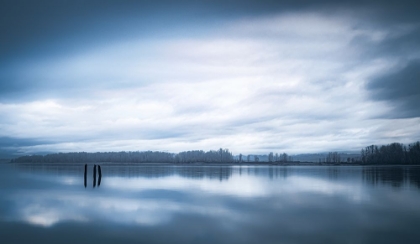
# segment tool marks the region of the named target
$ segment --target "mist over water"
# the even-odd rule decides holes
[[[418,243],[420,239],[418,228],[420,221],[420,167],[392,167],[298,166],[217,166],[129,165],[101,164],[101,183],[93,186],[93,163],[87,166],[87,186],[84,185],[84,164],[63,165],[53,164],[0,164],[0,237],[3,243],[26,243],[34,241],[46,243],[206,243]]]

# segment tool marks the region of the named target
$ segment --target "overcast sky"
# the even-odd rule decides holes
[[[262,1],[167,1],[0,1],[0,154],[84,151],[135,151],[154,150],[174,152],[186,150],[228,148],[235,154],[279,152],[294,153],[359,150],[369,144],[408,143],[420,140],[420,8],[416,1]]]

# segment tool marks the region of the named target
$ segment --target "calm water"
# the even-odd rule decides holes
[[[102,164],[102,176],[100,186],[93,187],[92,164],[88,167],[87,187],[84,186],[84,165],[22,165],[0,164],[0,243],[241,243],[420,243],[420,167],[301,167],[261,166],[257,167],[193,166],[143,166]]]

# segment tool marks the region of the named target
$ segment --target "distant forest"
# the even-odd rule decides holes
[[[61,153],[42,155],[23,156],[12,160],[11,162],[20,163],[70,163],[83,162],[87,163],[104,162],[127,163],[194,163],[198,162],[207,163],[261,163],[258,156],[254,155],[240,155],[236,157],[227,149],[222,149],[208,151],[206,152],[202,150],[186,151],[178,153],[173,153],[153,151],[117,152],[101,152],[91,153],[83,152]],[[406,145],[398,143],[394,143],[380,146],[372,145],[361,150],[360,157],[344,158],[337,152],[331,152],[325,155],[325,157],[319,159],[319,164],[344,164],[348,163],[369,165],[380,164],[391,164],[395,165],[400,164],[420,164],[420,141],[412,144]],[[280,154],[276,153],[269,153],[266,157],[268,163],[300,163],[291,159],[293,158],[285,153]]]
[[[113,152],[101,152],[91,153],[83,152],[61,153],[41,155],[22,156],[11,161],[14,162],[19,163],[26,162],[31,162],[35,163],[39,162],[44,163],[62,163],[85,162],[87,163],[92,162],[107,162],[130,163],[192,163],[196,162],[215,163],[231,163],[235,161],[231,152],[227,149],[222,149],[215,151],[216,150],[206,151],[198,150],[181,152],[176,154],[172,153],[155,151]]]
[[[384,145],[379,147],[374,145],[369,146],[361,150],[361,162],[364,164],[420,164],[420,142],[416,142],[407,146],[399,143],[393,143],[388,145]]]

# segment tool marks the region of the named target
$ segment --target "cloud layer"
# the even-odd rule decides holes
[[[40,144],[2,145],[2,149],[28,153],[51,151],[163,150],[175,152],[180,150],[228,148],[235,153],[264,153],[272,151],[293,153],[338,150],[358,150],[368,144],[417,141],[420,134],[418,105],[419,99],[418,48],[417,35],[420,22],[407,8],[397,8],[391,12],[392,2],[379,9],[375,3],[366,6],[365,11],[357,12],[363,5],[330,4],[326,2],[318,6],[294,4],[272,9],[239,7],[230,17],[226,16],[227,11],[216,2],[210,6],[208,14],[198,18],[196,12],[180,7],[170,12],[167,7],[151,5],[143,10],[123,10],[127,14],[103,15],[116,11],[103,9],[93,11],[89,5],[85,7],[86,14],[75,20],[82,10],[70,9],[67,15],[57,18],[57,27],[33,13],[34,25],[46,34],[24,32],[30,25],[25,21],[19,24],[7,21],[17,17],[6,16],[2,22],[10,32],[14,25],[16,32],[4,41],[7,47],[0,50],[4,55],[0,62],[0,137],[16,140],[40,141]],[[186,5],[203,14],[204,8],[200,5]],[[108,28],[101,29],[98,25],[112,23]],[[184,19],[178,19],[181,13],[188,13]],[[262,6],[249,1],[250,6]],[[62,35],[66,40],[56,39]],[[34,51],[38,46],[42,52]]]

